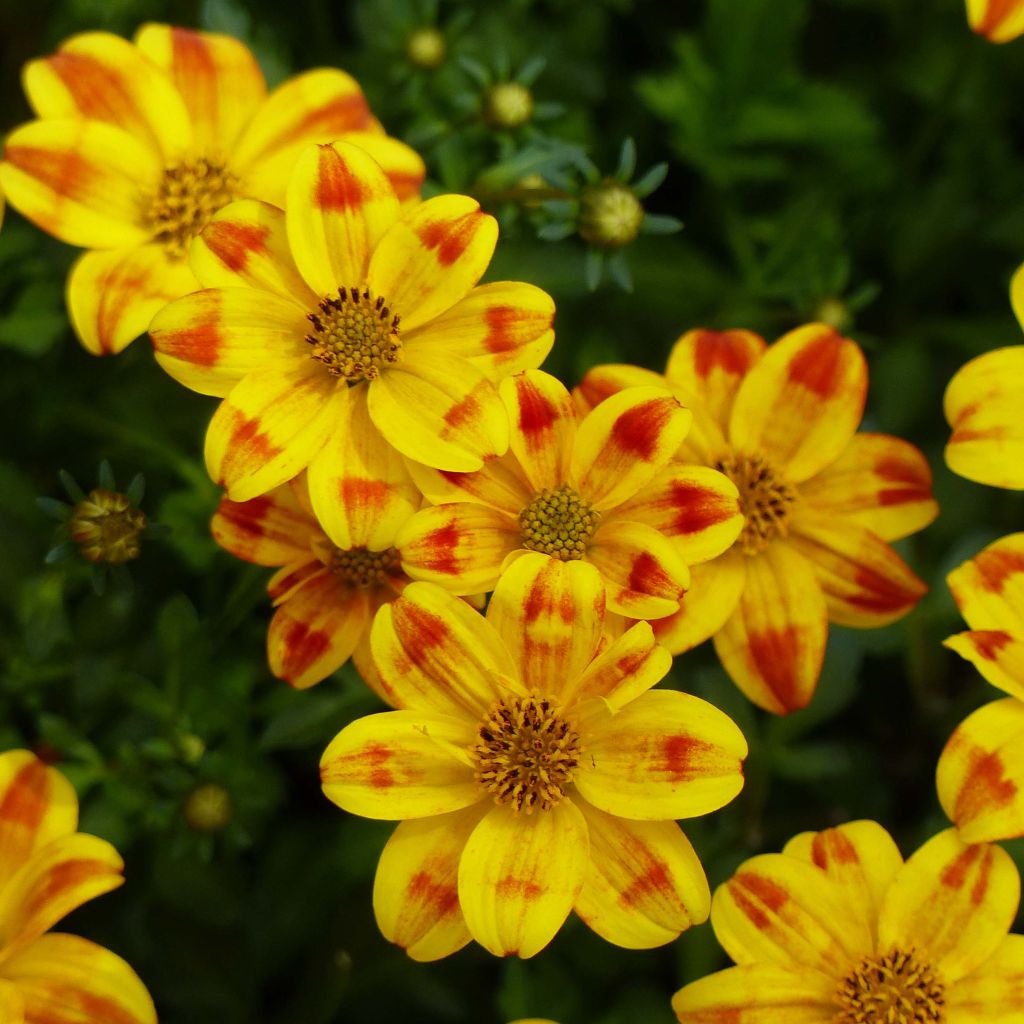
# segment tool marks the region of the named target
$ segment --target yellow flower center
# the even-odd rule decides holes
[[[733,455],[718,462],[716,468],[728,476],[738,488],[741,509],[746,521],[738,542],[745,554],[756,555],[775,539],[788,533],[788,514],[798,495],[794,487],[779,477],[762,456]]]
[[[580,739],[572,725],[557,713],[550,699],[530,696],[522,698],[502,698],[479,727],[479,740],[469,751],[476,764],[476,779],[501,804],[510,804],[515,812],[524,811],[529,815],[536,809],[547,810],[560,803],[579,763]]]
[[[399,362],[401,347],[398,328],[400,317],[393,314],[383,297],[374,298],[368,289],[340,288],[337,297],[325,297],[319,304],[318,311],[307,315],[315,330],[304,339],[312,346],[311,357],[325,364],[330,375],[343,377],[350,383],[376,379],[382,366]]]
[[[224,165],[201,158],[196,160],[183,162],[165,169],[163,178],[154,196],[149,199],[145,212],[145,219],[154,232],[154,240],[161,244],[172,258],[183,258],[190,243],[206,226],[214,214],[237,197],[239,181]]]
[[[588,544],[600,521],[600,514],[575,491],[566,484],[555,489],[542,491],[520,512],[519,523],[523,547],[545,553],[562,560],[583,559]]]
[[[71,537],[78,545],[84,558],[91,562],[123,563],[138,558],[141,548],[140,535],[147,523],[145,514],[133,506],[124,494],[97,488],[91,491],[86,499],[75,505],[70,521]]]
[[[636,239],[644,218],[644,210],[639,200],[630,188],[616,181],[606,181],[587,188],[582,195],[578,225],[579,234],[587,242],[597,247],[614,249],[628,244]]]
[[[399,561],[399,552],[394,548],[378,551],[373,551],[363,547],[344,549],[331,546],[327,551],[318,555],[329,570],[351,586],[365,589],[381,584]]]
[[[944,1007],[945,985],[933,967],[919,958],[913,950],[907,952],[895,949],[884,956],[867,956],[837,987],[835,999],[840,1009],[833,1019],[833,1024],[941,1024],[945,1020]]]

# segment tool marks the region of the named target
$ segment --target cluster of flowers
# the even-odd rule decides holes
[[[812,700],[831,623],[874,628],[907,614],[927,588],[888,544],[923,528],[938,514],[924,455],[899,438],[860,432],[868,370],[860,347],[821,323],[798,328],[770,345],[750,331],[689,331],[677,341],[664,376],[626,364],[593,368],[572,394],[539,367],[554,343],[552,299],[520,281],[479,285],[497,242],[497,223],[467,196],[418,197],[425,168],[413,150],[384,134],[353,79],[338,70],[312,70],[269,94],[248,50],[231,38],[149,24],[130,43],[102,32],[79,36],[26,69],[25,85],[38,118],[7,138],[0,182],[13,206],[60,239],[87,248],[68,278],[69,318],[90,352],[115,353],[148,328],[159,364],[186,387],[222,399],[206,433],[206,468],[226,492],[212,523],[217,541],[240,558],[275,568],[267,657],[272,673],[303,689],[348,662],[392,709],[351,722],[320,761],[324,793],[348,812],[401,822],[381,855],[372,899],[381,932],[419,961],[442,958],[474,940],[496,955],[534,956],[573,912],[606,940],[632,949],[660,946],[708,918],[738,967],[687,987],[673,1001],[681,1021],[925,1021],[1009,1020],[1024,990],[1023,938],[1008,935],[1019,899],[1019,875],[998,841],[1024,832],[1024,534],[998,542],[950,580],[973,631],[948,642],[1014,696],[977,711],[954,735],[939,766],[939,794],[956,827],[933,838],[905,864],[883,828],[869,821],[796,837],[782,854],[753,858],[712,897],[701,863],[676,820],[716,811],[741,791],[747,745],[737,725],[705,700],[658,685],[676,656],[709,638],[736,686],[766,712],[785,715]],[[59,774],[22,751],[0,759],[0,1007],[12,1022],[58,1019],[152,1022],[155,1011],[126,964],[80,939],[42,934],[72,907],[120,882],[120,859],[102,840],[75,834],[74,794]],[[1021,473],[1008,387],[1024,378],[1024,347],[977,360],[950,384],[951,465]]]

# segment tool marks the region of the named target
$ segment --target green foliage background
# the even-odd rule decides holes
[[[770,338],[817,316],[835,317],[867,349],[873,379],[866,426],[912,438],[931,458],[943,514],[933,527],[900,547],[933,591],[903,623],[867,634],[834,627],[820,689],[811,708],[782,721],[751,711],[704,648],[678,660],[668,683],[711,698],[741,722],[751,742],[747,789],[727,810],[687,826],[714,885],[752,852],[778,849],[790,835],[857,817],[877,817],[908,851],[945,825],[933,789],[934,762],[954,724],[995,693],[939,642],[962,626],[943,583],[948,569],[1022,523],[1022,498],[956,479],[942,465],[941,391],[954,369],[976,353],[1021,340],[1007,301],[1009,275],[1024,258],[1024,41],[996,48],[968,32],[961,0],[589,0],[416,4],[413,0],[160,2],[156,0],[0,0],[0,129],[30,117],[18,83],[20,65],[77,31],[103,27],[126,35],[148,18],[233,32],[253,46],[272,82],[321,63],[351,70],[390,131],[422,149],[434,191],[471,191],[503,219],[503,237],[489,276],[533,281],[556,297],[558,342],[547,367],[571,385],[593,363],[630,360],[659,370],[675,337],[692,326],[754,328]],[[124,954],[150,986],[165,1024],[315,1024],[413,1019],[424,1024],[491,1024],[533,1014],[572,1024],[670,1024],[669,994],[682,983],[725,964],[708,925],[663,950],[641,953],[613,949],[572,920],[548,949],[529,963],[497,961],[473,947],[438,965],[416,965],[378,936],[369,902],[374,863],[391,826],[346,817],[320,795],[316,766],[325,743],[347,720],[378,708],[348,669],[309,692],[295,694],[269,676],[264,661],[266,571],[234,561],[209,539],[207,523],[218,497],[200,465],[201,440],[213,401],[183,390],[157,369],[144,339],[116,359],[94,360],[73,341],[63,310],[63,278],[74,254],[9,212],[0,237],[0,655],[0,748],[29,745],[56,757],[83,797],[82,828],[112,840],[127,859],[127,886],[81,910],[65,925]],[[635,289],[587,288],[585,248],[576,236],[555,242],[546,211],[516,206],[516,181],[535,170],[573,191],[575,146],[611,173],[626,135],[635,138],[641,167],[667,160],[668,180],[645,205],[687,223],[682,234],[642,237],[626,254]],[[36,496],[60,497],[58,469],[92,487],[100,459],[110,459],[122,483],[141,470],[148,480],[144,509],[172,532],[148,543],[127,587],[96,595],[83,562],[43,565],[54,525],[37,510]],[[533,83],[539,117],[528,129],[497,134],[478,118],[479,75],[521,72],[537,54],[547,61]],[[235,808],[230,826],[212,836],[191,831],[181,815],[186,794],[203,781],[225,787]],[[449,60],[433,74],[413,69],[404,53],[410,30],[436,21],[448,37]]]

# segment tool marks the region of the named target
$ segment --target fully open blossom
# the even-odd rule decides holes
[[[1024,0],[966,0],[967,14],[971,29],[994,43],[1006,43],[1020,36],[1024,31]]]
[[[740,791],[747,744],[733,721],[708,703],[675,690],[651,690],[670,668],[671,656],[655,642],[649,624],[638,623],[612,644],[603,646],[604,588],[595,567],[579,561],[564,562],[530,551],[504,573],[484,617],[432,583],[415,582],[376,615],[370,645],[383,686],[398,710],[358,719],[340,732],[321,758],[321,776],[326,796],[351,813],[401,822],[382,853],[374,889],[374,908],[382,933],[418,960],[437,960],[474,939],[496,955],[533,956],[551,940],[573,908],[594,931],[620,946],[644,948],[665,944],[708,914],[710,894],[701,864],[674,819],[704,814],[726,804]]]
[[[78,808],[76,793],[67,780],[28,751],[16,750],[0,754],[0,1021],[11,1024],[156,1024],[156,1014],[150,996],[134,971],[120,957],[87,940],[68,934],[49,933],[49,929],[80,905],[123,884],[123,861],[111,845],[100,838],[77,832]]]
[[[500,388],[511,426],[510,452],[474,473],[456,474],[411,467],[419,487],[436,506],[419,512],[400,532],[399,541],[408,573],[462,595],[489,590],[518,555],[533,549],[563,561],[582,560],[595,566],[605,581],[609,609],[639,619],[654,619],[674,612],[689,581],[689,564],[722,554],[743,528],[735,486],[722,474],[705,467],[668,465],[687,431],[691,416],[665,388],[631,388],[601,404],[580,421],[568,392],[554,377],[533,369],[504,380]]]
[[[676,654],[712,636],[720,661],[741,690],[758,705],[780,715],[806,705],[814,693],[824,654],[829,621],[858,628],[884,625],[909,612],[927,588],[887,543],[921,529],[937,515],[927,461],[915,446],[885,434],[857,433],[867,393],[867,367],[859,346],[821,323],[791,331],[768,348],[761,337],[747,331],[690,331],[675,344],[664,376],[627,365],[600,366],[588,372],[579,389],[581,401],[591,406],[629,386],[666,384],[694,415],[693,425],[677,455],[679,461],[720,469],[736,483],[746,523],[737,543],[723,555],[693,568],[691,585],[678,613],[655,622],[656,634]]]
[[[402,198],[417,196],[424,174],[423,162],[409,147],[385,135],[353,78],[338,69],[318,69],[295,76],[270,93],[254,57],[242,43],[228,36],[147,23],[138,30],[133,43],[103,31],[71,36],[54,55],[28,63],[23,75],[26,93],[38,119],[13,130],[6,142],[0,180],[11,204],[36,224],[63,241],[89,250],[73,266],[66,289],[69,313],[82,345],[95,354],[119,352],[144,330],[162,305],[199,287],[186,259],[189,244],[216,211],[235,198],[249,197],[281,204],[292,163],[306,144],[344,138],[359,144],[384,166]]]
[[[967,845],[952,828],[933,837],[904,862],[891,836],[874,821],[858,821],[820,832],[797,835],[780,854],[760,855],[745,862],[715,894],[710,916],[717,938],[737,965],[692,983],[675,994],[672,1003],[681,1024],[1011,1024],[1019,1020],[1024,992],[1024,935],[1009,934],[1020,900],[1020,876],[1010,856],[996,845]]]
[[[450,195],[433,198],[404,213],[384,170],[361,148],[341,142],[307,149],[296,164],[288,189],[287,212],[255,201],[236,202],[215,216],[192,249],[192,267],[205,288],[162,309],[150,329],[159,362],[172,376],[194,390],[224,398],[206,433],[206,462],[211,475],[238,502],[262,494],[309,466],[314,477],[336,470],[337,439],[352,419],[351,404],[366,403],[371,463],[389,459],[392,447],[410,458],[445,470],[472,471],[509,448],[508,418],[494,382],[514,372],[541,363],[552,346],[554,305],[547,293],[521,282],[498,282],[477,286],[495,248],[498,224],[470,197]]]

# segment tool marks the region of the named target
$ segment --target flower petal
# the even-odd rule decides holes
[[[515,521],[534,496],[517,462],[507,459],[488,459],[481,470],[468,473],[437,470],[409,460],[407,464],[416,485],[427,500],[436,505],[463,502],[478,503],[505,513]]]
[[[192,122],[196,147],[209,154],[230,155],[242,130],[252,117],[266,95],[266,84],[259,66],[248,48],[238,40],[228,35],[196,31],[160,24],[149,23],[140,27],[135,36],[135,43],[143,54],[167,72],[185,104]]]
[[[1024,702],[1011,698],[1005,698],[985,705],[970,715],[955,729],[939,759],[936,777],[939,800],[948,817],[957,827],[964,842],[977,843],[1011,839],[1024,836]]]
[[[408,207],[418,203],[422,184],[426,175],[426,169],[423,160],[415,150],[404,142],[385,134],[378,124],[373,130],[347,132],[339,139],[357,146],[368,154],[380,165],[402,205]]]
[[[458,864],[468,837],[491,805],[482,800],[467,808],[430,818],[405,821],[398,825],[382,852],[374,880],[373,903],[377,924],[386,939],[404,949],[412,959],[423,962],[433,961],[454,953],[472,940],[463,918],[458,898]]]
[[[211,522],[212,534],[219,545],[236,557],[264,566],[285,566],[310,556],[312,542],[323,534],[316,522],[300,504],[291,486],[285,484],[266,494],[245,502],[233,502],[225,496],[220,502]]]
[[[459,472],[472,472],[481,468],[486,458],[503,454],[509,446],[509,427],[507,415],[494,385],[468,362],[453,357],[440,363],[405,361],[398,369],[388,369],[370,383],[369,412],[378,429],[397,450],[409,458],[435,468]]]
[[[540,370],[528,370],[502,381],[499,390],[507,411],[511,427],[510,449],[516,458],[534,492],[558,488],[568,479],[578,418],[571,397],[563,385],[554,377]]]
[[[1024,533],[1016,533],[1001,538],[988,546],[974,558],[965,562],[947,576],[947,582],[960,611],[972,630],[1005,630],[1017,636],[1024,636]]]
[[[579,702],[596,697],[602,698],[613,711],[617,711],[659,682],[671,668],[672,658],[666,649],[657,643],[651,625],[645,622],[638,622],[604,648],[577,679],[567,678],[563,685],[562,698],[565,703]]]
[[[731,801],[743,788],[742,762],[748,750],[743,734],[730,718],[706,701],[677,691],[650,690],[607,717],[590,722],[582,738],[582,759],[573,781],[585,799],[603,811],[633,820],[659,820],[694,817],[714,811]]]
[[[400,314],[403,330],[412,330],[425,324],[454,305],[468,294],[487,268],[497,242],[498,228],[496,220],[481,210],[477,201],[467,196],[443,195],[427,200],[406,213],[390,227],[371,256],[367,278],[368,285],[374,295],[386,297],[389,306]]]
[[[1016,639],[1006,632],[999,630],[981,630],[957,634],[948,638],[943,642],[946,647],[955,651],[975,666],[983,677],[993,685],[1019,699],[1024,701],[1024,639]]]
[[[990,42],[997,43],[1009,42],[1024,33],[1024,4],[1019,0],[967,0],[967,10],[970,26],[977,33],[986,37]]]
[[[946,1005],[949,1024],[1016,1024],[1020,1018],[1020,1009],[1024,1002],[1024,935],[1012,934],[1006,937],[996,951],[979,967],[958,981],[949,992]]]
[[[0,978],[0,1019],[4,1020],[5,1024],[24,1024],[24,1001],[17,987],[10,981]]]
[[[205,447],[206,466],[211,478],[225,488],[232,500],[243,501],[271,490],[306,468],[334,430],[344,402],[346,389],[313,364],[289,362],[269,363],[244,377],[221,403],[208,428]]]
[[[39,227],[67,243],[90,248],[121,248],[145,244],[153,232],[145,223],[143,197],[157,188],[163,170],[156,153],[121,129],[98,121],[70,120],[33,121],[16,129],[7,138],[0,170],[0,184],[10,204]]]
[[[590,841],[590,861],[587,876],[574,908],[586,924],[609,942],[630,949],[654,948],[672,941],[692,925],[704,923],[710,912],[711,896],[704,870],[691,844],[675,821],[628,821],[609,815],[579,800],[578,805],[586,820]]]
[[[466,603],[430,583],[413,582],[393,604],[380,608],[373,625],[371,639],[373,657],[390,700],[395,706],[467,717],[474,722],[483,719],[501,695],[500,688],[516,679],[514,662],[492,626]]]
[[[730,422],[730,441],[739,451],[763,453],[790,481],[799,483],[815,475],[839,457],[855,433],[862,416],[867,388],[867,365],[859,346],[825,324],[811,324],[792,331],[777,341],[744,379],[734,401]]]
[[[343,810],[366,817],[390,820],[430,817],[478,804],[484,794],[476,780],[467,754],[463,760],[455,755],[452,748],[466,748],[476,740],[473,724],[447,715],[399,710],[362,717],[349,724],[330,742],[319,764],[323,793]]]
[[[506,807],[494,807],[471,833],[460,861],[458,879],[459,897],[466,923],[474,939],[496,956],[532,957],[549,943],[566,919],[582,887],[588,864],[588,829],[582,814],[571,800],[564,799],[549,810],[531,814],[516,814]]]
[[[4,976],[16,985],[23,999],[26,1024],[156,1024],[157,1016],[151,997],[136,973],[123,959],[96,944],[73,935],[48,934],[4,962]]]
[[[894,880],[883,903],[879,921],[879,945],[884,948],[927,948],[930,962],[953,984],[985,962],[1004,940],[1016,916],[1020,895],[1020,877],[1012,860],[1002,848],[989,844],[967,845],[953,829],[948,829],[929,840],[909,859]]]
[[[930,524],[938,514],[938,506],[932,495],[932,474],[925,455],[915,446],[898,438],[883,434],[857,433],[837,460],[800,486],[800,501],[818,514],[837,519],[848,518],[867,528],[887,542],[913,534]]]
[[[792,534],[787,542],[812,565],[826,602],[830,621],[851,627],[868,628],[889,624],[909,612],[927,591],[927,586],[887,544],[866,528],[855,523],[806,512],[792,518]]]
[[[422,348],[439,358],[449,354],[469,361],[491,379],[497,381],[511,374],[539,366],[550,352],[554,339],[552,324],[555,310],[552,298],[539,288],[520,282],[495,282],[473,288],[464,298],[420,327],[402,334],[403,345],[411,351]]]
[[[776,714],[786,714],[807,705],[814,694],[824,655],[828,629],[826,603],[811,564],[786,543],[775,542],[757,556],[746,557],[746,575],[744,588],[734,612],[714,637],[715,648],[723,666],[736,684],[756,705]]]
[[[632,497],[667,465],[686,434],[692,417],[667,390],[645,387],[628,389],[606,400],[584,418],[579,426],[571,461],[570,482],[582,496],[600,510],[611,509]]]
[[[360,288],[364,283],[370,256],[383,235],[399,215],[399,203],[392,187],[380,166],[362,149],[344,142],[310,146],[297,159],[287,188],[286,219],[290,247],[297,267],[310,288],[322,298],[340,289]]]

